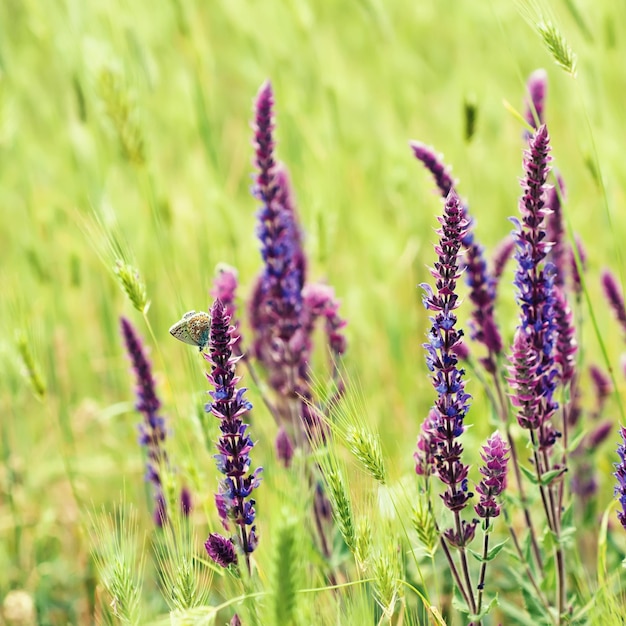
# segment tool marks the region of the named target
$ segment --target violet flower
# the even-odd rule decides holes
[[[276,393],[274,412],[280,427],[286,428],[295,441],[301,442],[324,435],[324,426],[318,411],[313,407],[309,368],[312,349],[313,326],[317,318],[323,316],[334,369],[336,358],[344,353],[347,344],[342,330],[346,323],[338,314],[338,302],[331,287],[306,285],[306,259],[303,248],[303,236],[297,217],[293,195],[286,169],[277,163],[274,154],[274,99],[270,83],[266,82],[261,88],[255,102],[255,163],[257,171],[253,193],[261,202],[258,218],[258,233],[264,266],[253,291],[250,306],[250,318],[254,336],[253,353],[266,369],[269,384]]]
[[[417,141],[411,141],[410,146],[413,151],[415,157],[430,171],[434,178],[441,195],[445,199],[448,195],[451,189],[456,185],[451,175],[451,170],[444,164],[442,155],[438,155],[432,147]]]
[[[507,236],[498,244],[494,252],[492,260],[492,265],[493,269],[492,274],[494,281],[498,282],[502,276],[507,263],[508,262],[516,247],[515,240],[509,236]]]
[[[582,292],[582,282],[575,256],[574,250],[570,247],[568,257],[572,282],[572,288],[577,298],[580,299]],[[575,237],[575,243],[582,270],[584,271],[586,267],[586,253],[582,243],[582,241],[577,234]]]
[[[624,302],[624,297],[620,286],[619,286],[615,277],[609,270],[605,270],[602,275],[602,287],[606,298],[622,328],[622,329],[626,331],[626,310]]]
[[[494,311],[496,294],[495,287],[495,282],[488,271],[483,248],[473,241],[473,234],[470,241],[464,241],[467,251],[464,265],[467,284],[470,290],[469,296],[474,306],[472,312],[472,318],[469,323],[470,335],[472,339],[481,343],[487,348],[488,356],[480,359],[487,372],[494,374],[496,370],[496,360],[502,350],[502,339],[494,318]]]
[[[602,412],[613,390],[612,382],[609,376],[599,367],[592,364],[589,368],[590,376],[595,393],[594,412],[591,416],[596,420]]]
[[[435,472],[435,459],[438,447],[437,442],[437,435],[438,415],[435,409],[431,409],[421,425],[420,434],[417,441],[417,449],[413,456],[415,461],[415,471],[418,475],[429,476]]]
[[[226,264],[221,264],[217,266],[217,271],[210,294],[214,299],[218,299],[223,303],[226,315],[231,319],[231,323],[234,327],[233,335],[236,340],[233,346],[233,352],[238,355],[241,350],[241,340],[240,325],[236,309],[236,294],[238,286],[238,275],[236,269]]]
[[[617,448],[617,452],[621,460],[613,466],[617,469],[613,475],[617,478],[617,484],[615,488],[615,495],[618,496],[621,509],[617,514],[619,521],[626,530],[626,427],[620,427],[621,442]]]
[[[348,323],[339,314],[339,300],[335,297],[334,288],[320,283],[306,284],[302,292],[303,300],[303,317],[302,328],[310,342],[316,320],[322,318],[325,322],[325,331],[332,358],[335,359],[340,357],[345,353],[347,342],[343,330]]]
[[[505,491],[509,448],[497,431],[486,443],[480,454],[484,464],[479,470],[483,477],[476,490],[479,495],[479,503],[474,507],[478,516],[485,519],[497,517],[500,513],[500,506],[495,499]]]
[[[552,266],[544,264],[550,245],[546,240],[545,219],[547,212],[545,201],[545,188],[549,167],[549,138],[546,126],[541,126],[531,138],[524,158],[525,176],[523,183],[524,192],[520,202],[521,222],[515,218],[511,218],[517,228],[514,234],[517,244],[516,259],[518,263],[514,283],[517,288],[517,299],[521,309],[520,322],[513,347],[509,381],[513,390],[513,403],[519,410],[517,418],[522,427],[538,431],[539,446],[543,451],[551,448],[560,434],[551,426],[550,419],[558,407],[553,398],[558,373],[555,362],[555,348],[556,334],[554,308],[554,272]]]
[[[157,396],[151,365],[147,357],[139,335],[128,319],[122,317],[120,321],[121,329],[126,348],[132,364],[137,384],[136,390],[137,400],[135,407],[144,417],[144,422],[139,425],[139,443],[145,447],[147,456],[146,467],[146,478],[153,486],[154,507],[153,516],[155,524],[162,526],[168,519],[166,502],[161,477],[161,471],[167,463],[167,454],[164,447],[166,436],[165,419],[158,414],[161,407],[161,403]],[[190,497],[186,495],[182,513],[187,514],[191,511]]]
[[[285,429],[281,426],[275,440],[276,457],[282,462],[283,466],[287,468],[290,467],[294,454],[294,445]]]
[[[461,462],[463,448],[458,439],[464,431],[464,421],[470,397],[465,391],[464,370],[457,367],[458,359],[453,349],[463,336],[462,330],[455,329],[457,318],[454,311],[458,306],[458,296],[456,292],[456,282],[460,276],[459,261],[459,251],[468,226],[457,193],[452,188],[446,200],[443,217],[438,218],[441,226],[437,231],[440,239],[435,248],[439,258],[430,272],[436,280],[435,291],[427,284],[421,284],[424,291],[423,301],[426,308],[435,314],[429,318],[432,324],[428,337],[428,343],[424,344],[427,365],[432,374],[432,384],[438,395],[433,410],[436,415],[437,424],[435,436],[438,448],[435,458],[436,474],[448,488],[442,496],[445,506],[455,513],[464,509],[472,494],[467,487],[468,466]],[[465,545],[466,532],[457,528],[452,543],[459,546]]]
[[[496,284],[488,270],[483,247],[477,243],[472,232],[473,222],[466,206],[462,204],[461,208],[467,224],[462,240],[463,246],[466,250],[464,265],[466,282],[470,290],[470,299],[474,305],[471,321],[469,325],[471,338],[487,347],[488,355],[480,360],[487,371],[492,374],[496,372],[496,360],[502,349],[502,340],[494,316],[494,310],[496,294],[495,288]],[[445,200],[455,183],[441,156],[430,147],[420,142],[412,141],[410,145],[416,158],[431,172],[442,196]]]
[[[562,288],[565,283],[566,257],[565,236],[561,201],[565,196],[565,187],[564,182],[560,174],[556,173],[556,178],[559,189],[552,187],[548,189],[546,200],[546,207],[552,211],[548,218],[547,231],[547,237],[552,245],[548,257],[554,266],[556,271],[554,282],[557,287]]]
[[[241,378],[236,375],[235,366],[240,357],[234,354],[233,349],[236,339],[223,303],[217,298],[212,307],[209,346],[209,353],[203,355],[211,365],[211,372],[206,376],[215,389],[209,392],[212,400],[207,406],[207,410],[220,420],[220,437],[216,445],[218,453],[215,457],[218,470],[227,477],[220,482],[216,503],[224,526],[235,531],[230,540],[214,533],[210,536],[205,545],[208,553],[217,563],[225,567],[236,562],[235,544],[244,555],[249,569],[249,555],[257,548],[258,541],[255,524],[255,501],[249,497],[259,485],[262,467],[250,472],[250,452],[255,445],[247,431],[249,425],[243,422],[243,417],[253,407],[245,397],[245,389],[235,387]]]
[[[529,77],[527,83],[527,89],[529,97],[526,101],[525,119],[530,126],[535,130],[544,124],[544,113],[547,88],[547,72],[543,69],[536,69]],[[526,130],[524,137],[527,139],[532,135]]]
[[[560,382],[565,385],[573,380],[575,372],[576,360],[576,354],[578,349],[573,321],[573,315],[565,296],[564,292],[560,289],[555,289],[554,309],[556,337],[555,350],[555,362],[559,365],[560,371]]]
[[[291,342],[300,327],[302,306],[302,289],[304,285],[304,268],[299,227],[294,222],[293,211],[284,208],[285,198],[291,198],[290,192],[280,187],[280,181],[286,179],[277,177],[277,168],[274,155],[274,98],[270,83],[266,82],[260,89],[255,102],[255,164],[258,170],[253,193],[262,203],[258,215],[258,230],[264,267],[253,293],[250,310],[251,322],[255,336],[254,354],[266,367],[270,374],[270,385],[281,395],[286,397],[292,402],[296,402],[301,389],[298,383],[293,381],[293,373],[301,360],[301,355],[294,353]]]

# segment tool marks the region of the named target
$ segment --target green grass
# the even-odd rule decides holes
[[[597,322],[623,397],[619,360],[624,340],[600,296],[599,272],[607,264],[623,279],[626,183],[623,59],[626,52],[626,9],[615,2],[555,1],[543,7],[579,59],[575,80],[556,66],[539,33],[527,21],[529,10],[504,0],[322,1],[179,0],[126,2],[6,0],[0,4],[0,254],[2,297],[0,304],[0,434],[3,440],[0,497],[0,599],[11,589],[27,589],[35,598],[40,624],[87,623],[102,592],[90,556],[91,543],[84,530],[89,511],[120,502],[120,493],[140,511],[142,532],[149,529],[131,377],[118,332],[119,315],[131,316],[148,342],[172,436],[171,454],[195,494],[194,524],[201,539],[218,526],[212,498],[218,480],[214,462],[205,447],[198,416],[207,386],[198,352],[172,340],[167,329],[189,309],[206,310],[216,264],[226,262],[237,267],[245,298],[260,267],[251,185],[250,106],[258,85],[270,77],[277,99],[279,155],[291,170],[313,276],[334,285],[348,325],[347,377],[365,391],[366,422],[379,436],[389,486],[378,486],[346,453],[356,521],[387,494],[415,492],[412,456],[420,424],[434,400],[421,348],[428,324],[417,285],[428,280],[439,200],[429,179],[412,157],[406,141],[417,138],[443,151],[477,220],[477,237],[490,250],[513,228],[506,219],[517,212],[523,129],[504,101],[521,110],[526,76],[538,66],[549,72],[547,114],[555,161],[568,186],[567,217],[589,251],[588,287]],[[301,512],[308,504],[289,473],[272,460],[276,428],[251,381],[244,375],[253,403],[254,463],[265,466],[265,478],[258,492],[259,568],[266,578],[273,576],[274,533],[284,525],[284,502]],[[374,545],[373,569],[388,586],[346,591],[343,609],[334,591],[311,592],[292,602],[296,623],[374,623],[384,615],[371,598],[415,595],[395,588],[389,545]],[[494,427],[484,392],[473,375],[467,390],[475,397],[465,444],[472,459]],[[146,286],[149,328],[118,283],[114,265],[118,258],[137,269]],[[602,511],[612,499],[615,437],[596,456],[602,479],[597,505]],[[168,612],[148,555],[142,614],[154,616]],[[517,324],[511,289],[504,292],[498,310],[507,345]],[[238,596],[237,585],[221,572],[212,579],[210,605]],[[592,325],[584,324],[585,356],[603,362]],[[464,102],[477,103],[476,135],[465,141]],[[624,551],[626,540],[612,517],[607,549]],[[310,589],[325,586],[319,574],[297,582]],[[301,559],[316,562],[311,546],[296,545]],[[617,616],[624,598],[601,598]],[[259,598],[267,614],[283,615],[268,598]],[[415,563],[408,556],[403,564],[416,585]],[[593,576],[581,583],[590,596],[596,582]],[[377,517],[395,517],[390,504]],[[230,618],[229,609],[219,614],[218,625]],[[617,425],[618,402],[609,407]],[[354,617],[332,622],[342,611]]]

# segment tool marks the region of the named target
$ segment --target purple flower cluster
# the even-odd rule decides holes
[[[614,275],[609,270],[605,270],[602,275],[602,287],[606,298],[623,330],[626,331],[626,310],[623,293]]]
[[[492,375],[496,369],[496,359],[502,350],[502,340],[494,316],[496,293],[496,281],[489,273],[483,247],[476,241],[472,232],[473,222],[466,206],[462,204],[462,211],[467,224],[462,241],[463,246],[466,250],[464,265],[466,282],[470,290],[470,299],[474,306],[470,323],[470,335],[472,339],[481,343],[487,348],[488,355],[480,361]],[[442,158],[432,148],[414,140],[410,145],[415,156],[431,173],[443,198],[447,198],[450,191],[455,185],[449,169],[444,163]]]
[[[435,459],[438,447],[437,444],[436,432],[438,421],[438,415],[435,409],[431,409],[428,415],[424,420],[421,426],[420,434],[417,441],[417,449],[414,455],[416,475],[430,476],[435,470]]]
[[[576,338],[572,312],[566,299],[565,294],[561,289],[555,289],[554,310],[556,335],[555,352],[555,362],[559,365],[560,382],[564,385],[571,382],[574,378],[576,369],[576,356],[578,348]]]
[[[500,513],[500,507],[496,500],[503,492],[506,487],[506,479],[509,448],[497,432],[486,442],[480,454],[484,464],[480,469],[483,478],[476,488],[479,498],[479,502],[475,507],[476,514],[482,518],[496,518]]]
[[[442,155],[438,155],[432,148],[418,141],[411,141],[410,146],[413,151],[414,155],[431,173],[439,190],[442,197],[446,199],[450,191],[456,185],[451,175],[451,170],[444,164]]]
[[[256,100],[255,140],[257,173],[254,194],[262,203],[258,216],[259,224],[257,234],[260,241],[264,268],[255,291],[252,314],[254,329],[260,337],[261,348],[258,357],[265,362],[272,361],[292,365],[289,350],[289,343],[299,326],[299,320],[302,307],[302,290],[305,278],[302,260],[301,237],[294,216],[291,192],[279,186],[287,177],[277,177],[277,168],[274,156],[274,98],[270,82],[266,82],[261,88]],[[276,329],[274,336],[266,336],[270,329]],[[284,206],[285,198],[289,199],[288,208]]]
[[[621,508],[617,515],[620,522],[626,530],[626,428],[622,426],[620,430],[622,442],[618,445],[617,452],[620,458],[620,461],[614,465],[616,470],[614,475],[617,479],[617,484],[615,490],[615,495],[618,497]]]
[[[549,216],[547,227],[547,238],[552,244],[548,257],[551,263],[554,265],[556,274],[554,282],[557,287],[563,288],[565,282],[566,260],[565,234],[564,230],[562,206],[561,200],[565,197],[565,185],[562,177],[556,172],[556,178],[559,190],[555,187],[550,187],[547,192],[546,201],[546,207],[550,209],[551,213]]]
[[[319,318],[325,319],[327,337],[334,368],[335,360],[345,352],[346,341],[342,331],[346,323],[338,314],[339,304],[332,289],[324,285],[305,284],[307,265],[303,247],[303,236],[297,217],[293,194],[286,169],[275,161],[274,120],[274,97],[270,83],[266,82],[260,89],[255,102],[255,163],[257,170],[253,194],[262,203],[258,215],[258,234],[264,266],[255,286],[250,303],[250,318],[254,337],[253,354],[267,371],[270,385],[276,392],[275,415],[281,427],[280,449],[286,451],[289,433],[301,440],[300,427],[309,437],[324,433],[317,413],[311,406],[310,372],[309,367],[315,321]]]
[[[217,269],[217,274],[214,280],[211,295],[214,299],[219,299],[224,306],[226,315],[229,317],[234,328],[233,335],[235,341],[232,347],[235,354],[239,354],[241,349],[241,340],[240,325],[236,315],[236,294],[238,286],[238,277],[236,269],[226,264],[220,264]]]
[[[134,370],[137,384],[136,393],[138,400],[135,407],[144,417],[144,422],[139,425],[139,443],[146,448],[147,455],[146,472],[146,480],[153,484],[154,492],[155,506],[153,518],[156,525],[161,526],[168,520],[166,500],[163,491],[161,476],[161,471],[167,464],[167,454],[164,447],[166,436],[165,420],[162,416],[158,415],[161,405],[156,393],[151,364],[147,358],[140,337],[128,319],[122,317],[120,321],[121,329],[126,348]],[[181,510],[185,516],[191,512],[191,495],[187,489],[183,488],[181,495]]]
[[[529,77],[527,83],[527,87],[529,98],[526,102],[525,118],[528,124],[536,131],[544,122],[544,113],[547,88],[547,72],[543,69],[537,69]],[[526,130],[525,138],[532,136]]]
[[[572,283],[572,288],[577,297],[580,298],[582,291],[582,282],[575,255],[574,250],[570,247],[568,258]],[[586,253],[581,240],[578,234],[575,239],[575,243],[582,270],[584,271],[586,266]]]
[[[555,304],[554,273],[553,266],[544,262],[551,245],[546,241],[545,220],[547,212],[545,201],[545,188],[549,167],[549,136],[545,126],[541,126],[531,138],[524,162],[525,176],[523,183],[524,192],[520,203],[521,221],[511,218],[517,229],[514,234],[517,244],[516,260],[518,264],[514,283],[517,288],[517,299],[521,309],[521,320],[514,340],[509,379],[513,392],[512,402],[518,409],[518,423],[524,428],[538,431],[540,449],[546,450],[553,446],[559,434],[552,426],[550,420],[558,407],[553,398],[558,373],[555,362],[556,331],[554,310]]]
[[[243,422],[243,416],[253,407],[245,397],[245,389],[235,387],[240,379],[236,374],[235,365],[241,357],[233,354],[233,347],[237,339],[223,304],[218,298],[211,307],[211,319],[209,353],[203,355],[211,365],[211,372],[206,376],[214,388],[210,393],[212,400],[207,406],[207,410],[220,420],[220,437],[217,444],[216,464],[218,469],[225,477],[220,483],[215,502],[224,528],[229,531],[233,523],[236,532],[232,538],[226,538],[218,534],[211,534],[205,544],[209,556],[217,563],[225,567],[237,562],[235,545],[244,553],[249,568],[249,554],[257,548],[258,541],[255,524],[255,501],[249,497],[259,484],[262,467],[250,472],[251,461],[250,456],[254,443],[247,431],[249,425]]]
[[[458,440],[464,430],[464,418],[467,412],[470,397],[465,391],[464,370],[457,367],[458,358],[453,349],[463,337],[463,331],[455,329],[457,318],[454,312],[458,305],[458,296],[456,292],[456,283],[460,275],[458,256],[468,225],[459,199],[455,191],[451,190],[446,200],[443,217],[439,218],[441,226],[437,232],[440,238],[435,248],[438,258],[431,272],[436,281],[436,292],[427,284],[421,285],[425,293],[423,300],[425,307],[435,313],[430,319],[432,324],[425,347],[427,365],[432,374],[432,383],[438,395],[433,410],[436,415],[435,439],[437,446],[435,457],[436,474],[448,488],[442,496],[445,506],[455,512],[462,511],[471,495],[467,485],[468,466],[461,461],[463,446]],[[456,537],[457,545],[464,545],[462,537]]]

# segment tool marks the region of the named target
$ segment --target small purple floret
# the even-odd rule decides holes
[[[618,497],[621,509],[617,514],[619,521],[626,530],[626,427],[620,427],[621,442],[617,448],[617,452],[621,460],[613,466],[616,468],[614,475],[617,479],[617,484],[615,488],[615,496]]]
[[[476,514],[482,518],[496,518],[500,513],[500,507],[496,499],[505,489],[507,483],[506,479],[509,448],[497,431],[485,444],[481,452],[481,457],[484,464],[480,469],[483,478],[476,488],[479,498],[479,502],[475,507]]]
[[[235,551],[235,547],[232,539],[228,539],[216,533],[211,533],[205,543],[205,547],[209,556],[219,565],[225,568],[237,563],[237,555]]]

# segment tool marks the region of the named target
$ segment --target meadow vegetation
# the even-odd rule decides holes
[[[617,513],[626,502],[626,451],[622,449],[622,504],[614,496],[625,388],[623,291],[626,182],[623,103],[626,7],[614,2],[583,0],[528,2],[448,0],[250,2],[246,0],[131,2],[4,0],[0,5],[0,352],[0,597],[5,624],[390,624],[622,624],[626,613],[623,585],[626,532]],[[576,377],[555,390],[555,424],[566,410],[579,410],[565,447],[561,436],[542,475],[529,460],[536,451],[506,397],[524,390],[509,358],[521,322],[515,286],[524,281],[511,258],[498,282],[495,315],[502,341],[492,372],[484,367],[485,346],[469,337],[474,304],[470,287],[458,278],[457,329],[464,329],[469,358],[459,361],[468,401],[461,440],[473,498],[466,520],[473,517],[485,458],[508,464],[507,488],[496,494],[500,515],[487,514],[489,559],[483,554],[482,519],[467,555],[474,592],[459,592],[469,578],[452,574],[440,534],[452,523],[435,470],[416,473],[416,440],[442,388],[434,390],[424,348],[438,301],[419,285],[435,286],[436,247],[445,202],[410,139],[444,153],[459,195],[444,193],[449,220],[470,211],[472,232],[489,261],[520,219],[524,150],[542,138],[539,120],[547,123],[552,168],[562,176],[563,251],[583,249],[568,266],[567,290],[577,342],[571,361]],[[272,323],[292,338],[287,315],[251,316],[264,266],[257,218],[271,192],[262,185],[264,140],[259,140],[259,101],[270,80],[272,90],[277,158],[289,171],[301,240],[308,284],[294,295],[330,325],[308,332],[297,348],[309,366],[298,385],[285,383],[287,356],[276,357]],[[240,423],[224,418],[220,403],[235,385],[249,389],[238,405],[251,440],[239,459],[246,471],[251,457],[254,514],[239,501],[217,510],[214,495],[232,467],[214,455]],[[538,68],[546,69],[547,93],[542,120],[528,118],[527,78]],[[204,544],[244,510],[245,554],[226,537]],[[520,493],[506,443],[509,432],[516,443],[526,495]],[[213,300],[229,291],[230,268],[236,268],[237,296],[222,310]],[[214,313],[209,324],[192,329],[182,316],[189,310]],[[242,343],[225,348],[231,312]],[[266,215],[263,252],[272,259],[272,232]],[[487,562],[483,599],[475,586]],[[455,222],[459,246],[469,224]],[[537,534],[529,533],[523,509],[529,510]]]

